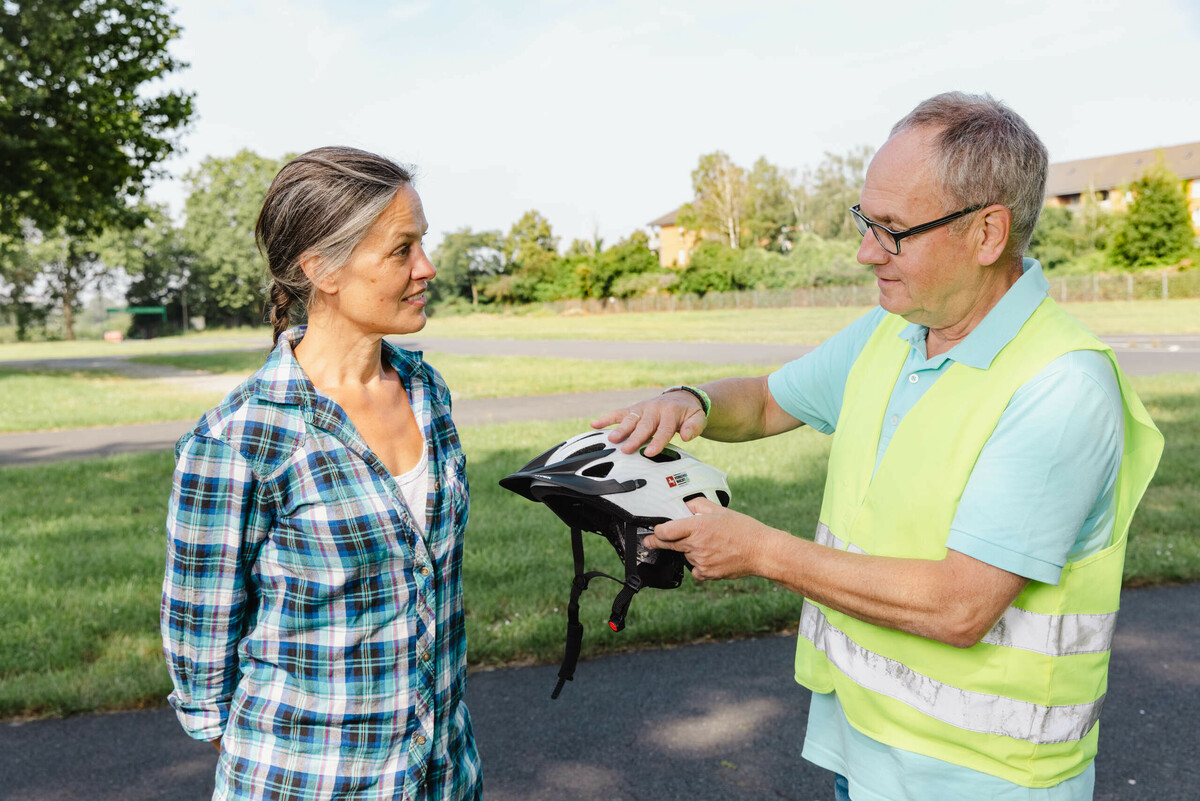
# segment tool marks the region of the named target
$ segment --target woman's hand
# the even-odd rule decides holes
[[[675,391],[629,407],[612,411],[591,422],[592,427],[598,429],[617,424],[607,437],[611,443],[622,443],[621,450],[626,453],[632,453],[646,443],[645,455],[651,457],[658,454],[677,432],[685,443],[700,435],[707,424],[707,419],[698,399],[686,391]]]

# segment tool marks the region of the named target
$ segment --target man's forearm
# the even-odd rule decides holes
[[[729,442],[749,441],[780,433],[798,427],[802,423],[781,410],[770,394],[766,375],[761,377],[720,379],[700,386],[711,399],[711,409],[702,436],[718,441]]]

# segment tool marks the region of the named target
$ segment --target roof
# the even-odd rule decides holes
[[[680,206],[674,210],[653,221],[647,223],[648,226],[655,227],[671,226],[677,224],[677,216],[684,206]]]
[[[1200,178],[1200,141],[1181,145],[1058,163],[1049,165],[1046,196],[1059,196],[1077,194],[1088,191],[1110,190],[1130,183],[1142,175],[1146,169],[1154,164],[1161,153],[1168,167],[1183,180]]]

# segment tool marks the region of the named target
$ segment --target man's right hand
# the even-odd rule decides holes
[[[685,443],[698,436],[704,431],[707,421],[699,400],[688,392],[677,390],[628,407],[612,411],[591,422],[592,427],[598,429],[616,424],[608,436],[609,442],[622,443],[621,450],[626,453],[633,453],[645,444],[645,455],[652,457],[660,452],[677,432]]]

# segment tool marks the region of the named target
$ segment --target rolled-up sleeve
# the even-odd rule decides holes
[[[167,551],[160,620],[167,664],[175,689],[168,698],[186,732],[197,740],[211,740],[223,734],[238,676],[237,648],[250,608],[247,574],[254,546],[256,479],[250,464],[227,444],[207,436],[189,435],[179,445],[167,520]]]

